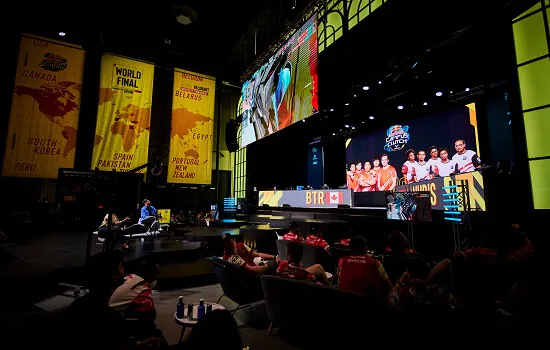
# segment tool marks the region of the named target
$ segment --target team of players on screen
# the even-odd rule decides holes
[[[444,148],[439,149],[434,146],[429,148],[430,159],[426,160],[427,156],[425,150],[420,150],[416,153],[412,148],[405,153],[407,158],[402,167],[402,172],[404,184],[412,183],[429,180],[438,177],[444,177],[453,174],[465,173],[474,171],[482,165],[480,158],[474,151],[466,149],[466,142],[460,139],[455,142],[456,154],[450,159],[448,149]],[[351,164],[347,173],[347,188],[359,192],[382,191],[393,190],[397,184],[397,172],[395,167],[389,164],[389,158],[387,154],[383,154],[380,158],[375,157],[372,162],[368,161]]]

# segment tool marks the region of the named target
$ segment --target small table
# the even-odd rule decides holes
[[[188,316],[187,307],[185,307],[184,314],[184,318],[177,318],[177,313],[174,314],[175,321],[178,325],[182,326],[182,330],[179,339],[180,344],[182,340],[187,327],[192,327],[196,325],[198,321],[197,317],[199,304],[193,304],[193,316],[191,320],[186,317]],[[217,310],[226,310],[222,305],[215,303],[207,303],[212,305],[212,311]],[[207,305],[205,302],[205,309]]]

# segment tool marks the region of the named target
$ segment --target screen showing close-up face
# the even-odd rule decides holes
[[[347,187],[355,192],[388,191],[394,190],[396,186],[431,180],[435,178],[474,171],[481,166],[477,137],[477,120],[475,110],[475,106],[472,104],[467,106],[461,106],[443,113],[410,121],[397,125],[390,125],[385,129],[352,138],[346,144],[346,171]]]
[[[317,81],[318,74],[317,55],[317,24],[315,16],[313,16],[258,70],[242,86],[242,113],[243,117],[242,128],[241,147],[249,144],[284,128],[311,115],[318,110]]]

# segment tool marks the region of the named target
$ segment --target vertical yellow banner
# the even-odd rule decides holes
[[[154,68],[153,64],[147,63],[109,54],[105,54],[102,58],[97,122],[91,168],[105,170],[127,171],[148,162],[149,142]],[[140,172],[146,172],[145,168]]]
[[[178,69],[176,69],[174,75],[174,82],[170,147],[167,182],[172,183],[211,184],[213,133],[216,79],[212,77]]]
[[[84,51],[78,46],[67,44],[29,35],[22,35],[7,136],[2,172],[3,176],[43,178],[57,178],[59,168],[72,168],[74,164],[84,60]]]

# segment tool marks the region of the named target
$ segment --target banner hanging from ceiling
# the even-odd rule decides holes
[[[174,73],[174,81],[171,132],[168,172],[168,183],[209,184],[211,183],[215,96],[216,79],[212,77],[178,69]]]
[[[91,169],[127,171],[144,164],[148,162],[148,155],[154,71],[154,64],[105,53],[102,58],[97,119]],[[146,172],[145,168],[140,172]]]
[[[57,178],[59,168],[72,168],[74,164],[84,62],[84,50],[78,46],[24,34],[22,37],[16,71],[16,75],[2,171],[2,176],[42,178]]]

